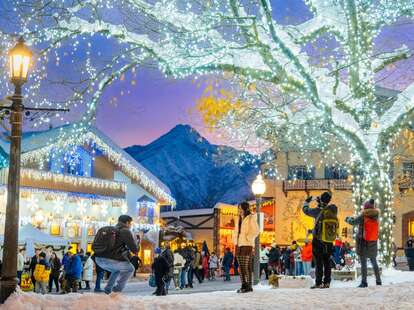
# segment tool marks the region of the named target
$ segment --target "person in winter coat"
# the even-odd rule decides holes
[[[409,236],[406,242],[406,244],[405,248],[413,248],[414,246],[414,240],[413,236]]]
[[[61,263],[55,252],[52,252],[49,263],[51,268],[51,273],[50,273],[48,289],[49,289],[49,293],[52,292],[53,283],[55,283],[56,288],[56,292],[59,292],[59,279],[61,267]]]
[[[199,252],[197,247],[195,245],[194,250],[194,254],[193,269],[193,273],[196,277],[200,284],[203,282],[202,275],[202,260],[201,253]]]
[[[24,250],[22,249],[20,249],[18,253],[17,262],[17,270],[18,284],[20,287],[21,283],[21,279],[24,268],[24,259],[25,261],[24,254]]]
[[[176,290],[182,289],[181,283],[180,282],[182,270],[184,267],[186,262],[185,260],[180,254],[178,250],[175,250],[174,253],[174,269],[173,273],[174,277],[174,283]]]
[[[233,263],[234,256],[230,249],[231,248],[226,248],[226,251],[222,261],[222,263],[224,270],[225,274],[225,278],[224,281],[229,281],[231,280],[230,275],[230,269]]]
[[[35,267],[35,269],[33,275],[36,281],[35,288],[35,292],[37,293],[46,294],[47,292],[47,287],[49,279],[50,273],[50,266],[46,259],[46,254],[42,251],[39,255],[39,260]]]
[[[29,270],[31,275],[31,279],[34,286],[35,287],[36,280],[34,276],[34,271],[37,264],[40,260],[39,254],[41,253],[40,249],[35,249],[35,254],[31,259],[30,261],[30,265]]]
[[[264,244],[262,247],[260,251],[260,270],[259,277],[260,279],[263,271],[264,271],[266,279],[267,280],[268,280],[269,268],[268,270],[269,255],[269,251]]]
[[[367,281],[367,259],[369,258],[373,267],[376,279],[376,285],[382,285],[382,280],[381,282],[379,267],[376,259],[378,250],[378,243],[379,211],[375,206],[375,199],[371,199],[364,203],[362,213],[356,217],[347,217],[346,222],[354,226],[358,226],[358,232],[356,238],[356,251],[360,258],[361,266],[361,283],[358,287],[364,288],[368,286]]]
[[[299,246],[298,245],[296,249],[293,253],[294,259],[294,264],[295,276],[298,276],[303,275],[303,264],[302,260],[301,255],[302,248]]]
[[[164,257],[168,264],[169,268],[168,276],[165,279],[165,287],[168,294],[168,288],[169,290],[170,283],[174,276],[174,256],[172,251],[171,251],[169,242],[166,242],[164,246],[164,250],[161,255],[162,256]]]
[[[90,290],[90,281],[94,280],[93,279],[93,261],[91,257],[91,253],[89,252],[87,252],[85,256],[86,258],[83,268],[82,280],[85,281],[86,286],[85,289],[86,290]]]
[[[80,257],[76,254],[72,254],[71,252],[68,252],[68,258],[65,263],[64,267],[65,275],[65,292],[68,293],[73,292],[77,292],[78,290],[78,282],[80,281],[82,272],[82,266]]]
[[[275,245],[277,244],[273,243],[271,248],[268,254],[269,258],[268,263],[269,269],[271,273],[278,274],[280,270],[280,255],[281,257],[280,249]]]
[[[234,245],[235,243],[237,246],[236,254],[240,268],[242,287],[236,292],[241,293],[253,292],[252,283],[252,253],[256,238],[259,234],[260,230],[257,221],[257,215],[250,212],[250,206],[248,202],[244,202],[240,204],[239,209],[240,216],[238,221],[236,221]]]
[[[212,253],[209,259],[209,280],[215,280],[215,277],[216,271],[218,268],[218,258],[215,253],[216,252],[212,252]]]
[[[193,270],[195,258],[195,252],[193,248],[189,245],[188,245],[185,250],[185,253],[186,265],[185,265],[187,273],[186,286],[186,287],[191,288],[193,288],[193,277],[194,273]]]
[[[131,264],[134,266],[134,270],[133,277],[136,277],[136,273],[141,265],[142,265],[142,262],[138,255],[133,255],[130,260]]]
[[[311,268],[312,264],[312,243],[307,240],[306,239],[305,244],[302,248],[301,255],[302,263],[303,265],[304,275],[310,275]]]
[[[322,224],[324,212],[328,212],[331,214],[337,215],[338,211],[336,206],[330,203],[332,196],[330,192],[324,192],[321,196],[316,198],[318,205],[315,209],[309,206],[312,200],[312,196],[308,197],[305,201],[303,208],[303,211],[305,215],[315,218],[315,225],[313,231],[312,230],[313,238],[312,243],[313,257],[315,264],[315,271],[316,275],[315,284],[311,287],[312,289],[319,288],[329,288],[331,280],[331,257],[333,250],[333,242],[326,242],[322,240]]]
[[[129,260],[130,260],[131,252],[135,255],[137,255],[139,249],[138,242],[135,235],[131,231],[133,220],[131,216],[127,215],[119,215],[118,222],[115,226],[118,232],[116,235],[116,241],[114,247],[109,251],[98,255],[95,250],[95,261],[101,268],[110,273],[110,277],[104,290],[106,294],[110,294],[112,291],[117,292],[122,292],[128,280],[132,275],[135,269]],[[94,242],[92,245],[93,248],[97,239],[96,236]]]
[[[169,277],[169,273],[170,267],[165,257],[166,256],[161,255],[161,249],[157,248],[155,250],[155,256],[156,256],[152,265],[152,272],[154,273],[156,285],[157,286],[156,290],[154,294],[157,296],[162,296],[167,295],[167,291],[165,287],[165,278]]]
[[[201,262],[202,268],[202,277],[203,281],[207,278],[209,278],[209,255],[205,254],[207,253],[203,251],[201,254],[202,260],[202,264]]]

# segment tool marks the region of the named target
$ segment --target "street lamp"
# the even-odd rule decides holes
[[[266,190],[266,185],[260,172],[252,184],[252,191],[256,198],[256,207],[257,221],[260,228],[260,209],[261,201],[262,197]],[[255,254],[253,270],[254,274],[254,278],[253,280],[255,286],[260,282],[260,274],[259,276],[260,270],[260,233],[255,240]]]
[[[11,112],[10,119],[11,129],[10,142],[9,169],[7,191],[8,189],[6,212],[4,240],[2,276],[0,282],[0,302],[2,303],[15,291],[17,283],[17,257],[18,245],[19,211],[20,161],[21,149],[22,123],[22,113],[24,109],[22,102],[22,96],[21,87],[27,80],[31,62],[32,53],[24,43],[23,38],[20,38],[15,46],[9,51],[10,81],[14,84],[15,88],[14,94],[11,98],[12,104],[9,108]]]
[[[20,175],[21,142],[22,132],[23,111],[26,111],[26,115],[30,115],[30,111],[47,112],[66,112],[70,110],[66,109],[59,109],[35,107],[27,107],[23,106],[22,86],[27,80],[30,69],[32,53],[28,47],[24,44],[23,38],[20,38],[15,46],[9,52],[9,67],[10,81],[14,84],[15,88],[14,95],[8,98],[13,102],[10,106],[0,106],[0,110],[5,110],[10,112],[10,119],[11,129],[10,138],[9,169],[7,189],[7,198],[4,242],[3,257],[2,276],[0,280],[0,303],[2,303],[15,291],[17,283],[17,260],[18,240],[19,218]]]

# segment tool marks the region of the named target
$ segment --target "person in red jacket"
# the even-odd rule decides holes
[[[304,275],[309,275],[310,273],[312,262],[312,243],[307,240],[306,239],[305,244],[302,248],[301,255],[303,265]]]

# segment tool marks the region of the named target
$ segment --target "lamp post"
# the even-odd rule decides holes
[[[260,228],[260,209],[261,201],[262,197],[266,190],[266,185],[260,172],[252,184],[252,191],[256,198],[256,207],[257,221]],[[254,285],[257,285],[260,281],[260,233],[255,240],[255,251],[253,271],[254,275],[253,280]]]
[[[10,81],[15,87],[14,95],[9,98],[13,103],[9,106],[1,106],[0,109],[10,111],[10,117],[11,130],[10,139],[9,168],[8,178],[5,227],[3,257],[2,276],[0,280],[0,303],[2,303],[15,291],[17,283],[17,262],[18,240],[19,218],[20,177],[21,145],[23,114],[23,110],[28,114],[32,111],[55,112],[62,111],[66,112],[68,109],[31,108],[23,106],[22,85],[27,81],[29,70],[31,65],[32,53],[21,37],[13,48],[9,52],[9,65]]]
[[[0,283],[0,302],[2,303],[15,291],[17,283],[17,266],[18,232],[19,225],[20,163],[22,127],[22,115],[24,108],[22,101],[22,86],[27,80],[31,61],[32,53],[24,43],[23,38],[20,38],[17,44],[9,52],[10,78],[15,87],[14,95],[11,98],[12,104],[10,108],[11,112],[10,119],[11,126],[9,167],[7,191],[7,198],[4,241],[3,258],[2,275]]]

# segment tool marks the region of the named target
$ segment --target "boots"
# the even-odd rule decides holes
[[[324,288],[324,285],[322,284],[317,284],[319,285],[316,284],[312,286],[311,285],[310,289],[320,289]]]
[[[253,291],[253,289],[249,287],[245,284],[243,283],[241,288],[237,290],[237,293],[245,293]]]
[[[361,284],[357,287],[360,288],[367,288],[368,286],[367,282],[361,282]]]

